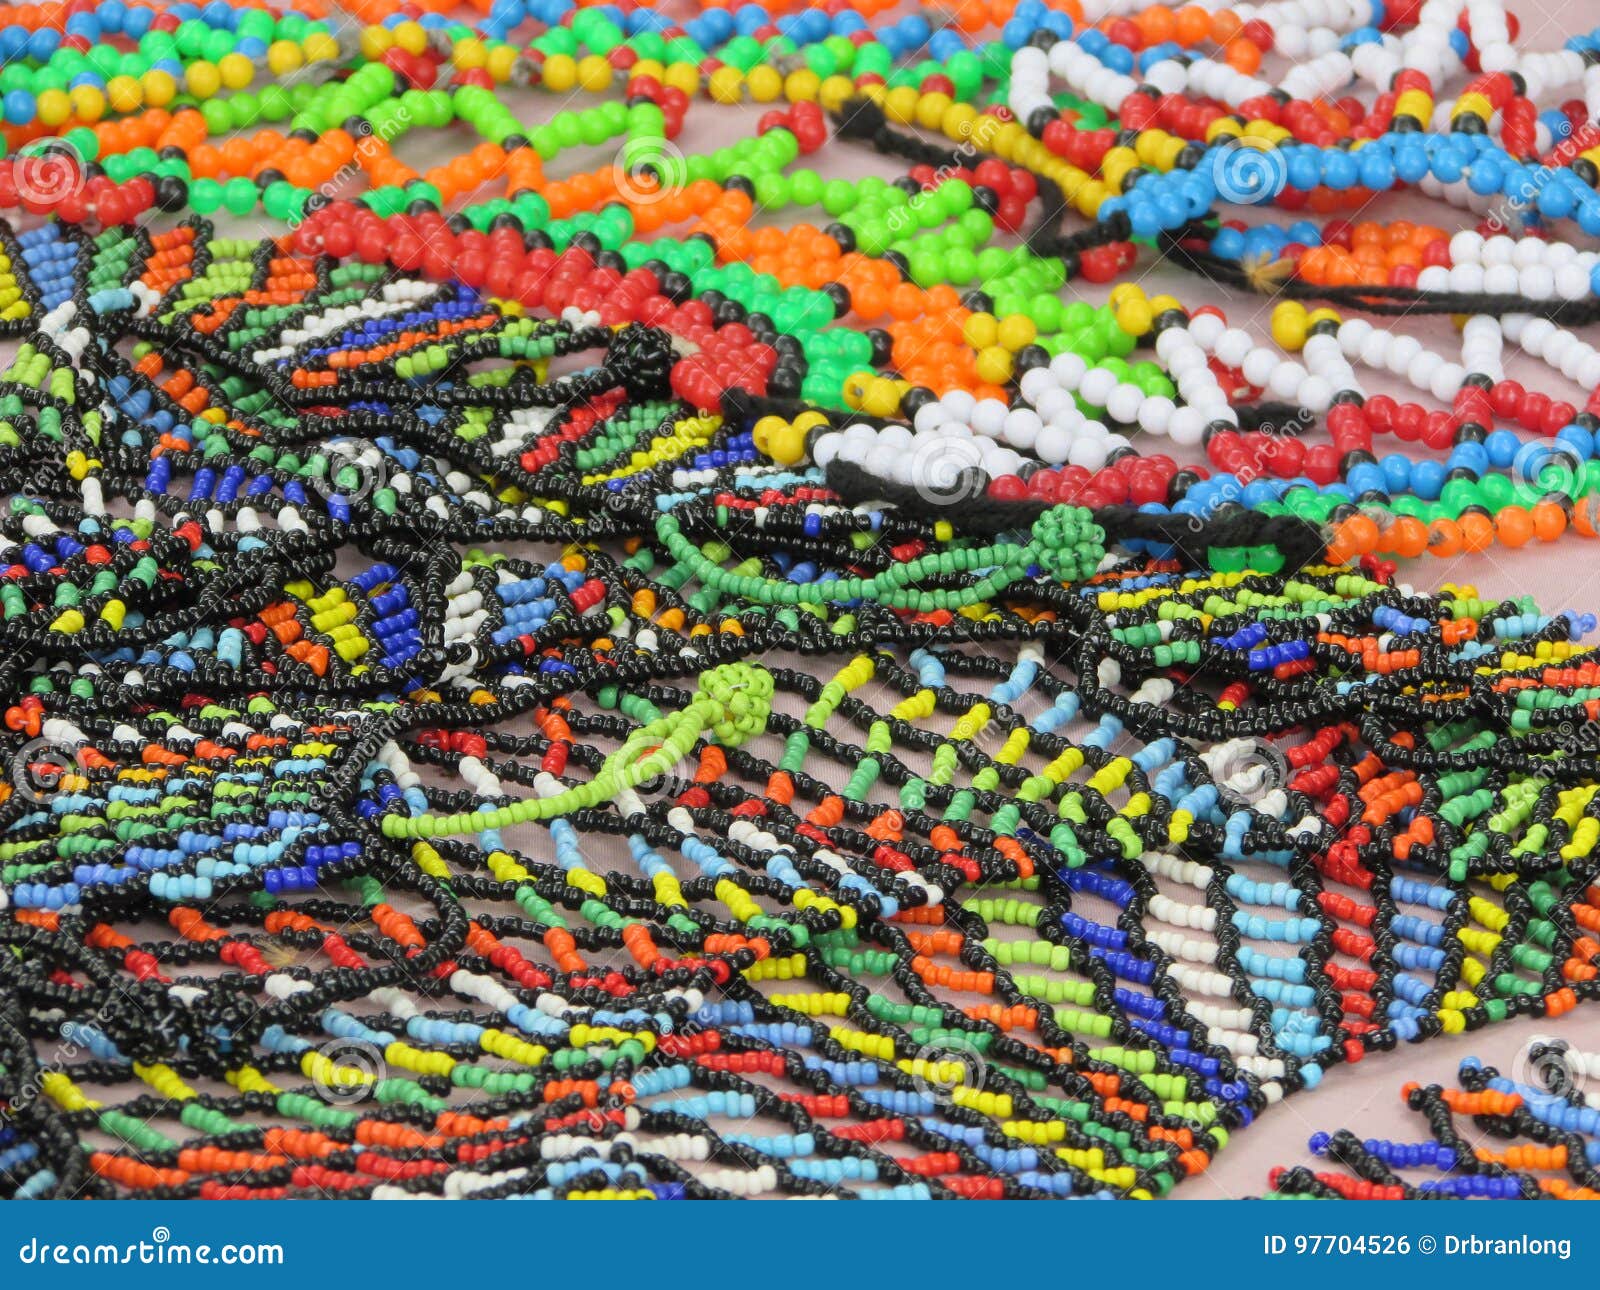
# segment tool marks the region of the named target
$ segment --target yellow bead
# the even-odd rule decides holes
[[[850,408],[858,411],[861,407],[867,385],[874,377],[874,373],[866,371],[858,371],[848,376],[843,385],[841,393],[846,405]]]
[[[835,112],[841,110],[854,94],[854,84],[848,77],[840,75],[826,77],[821,83],[818,93],[818,102],[827,112]]]
[[[993,315],[983,312],[970,314],[963,325],[963,340],[975,350],[987,348],[997,343],[998,337],[998,324]]]
[[[213,97],[219,92],[221,85],[221,77],[216,65],[204,60],[197,60],[185,70],[185,85],[190,93],[201,99]]]
[[[361,53],[368,61],[378,61],[385,52],[395,44],[395,40],[389,30],[380,26],[369,26],[362,31],[359,41]]]
[[[789,74],[784,80],[784,95],[789,102],[816,102],[822,79],[814,72],[808,69],[799,69]]]
[[[232,91],[243,90],[250,85],[254,77],[254,66],[250,59],[236,52],[225,55],[218,63],[218,70],[223,86]]]
[[[976,109],[968,104],[952,102],[945,110],[939,123],[939,129],[950,139],[960,141],[970,137],[978,114]]]
[[[746,79],[752,99],[758,103],[774,102],[782,92],[782,76],[774,69],[764,64],[751,69]]]
[[[982,349],[977,353],[976,368],[979,379],[987,384],[1002,384],[1009,380],[1012,374],[1013,364],[1011,351],[997,345]]]
[[[455,42],[452,52],[453,61],[458,70],[473,70],[483,68],[488,60],[488,49],[483,42],[474,37],[465,37]]]
[[[71,100],[65,91],[58,89],[46,89],[38,95],[36,103],[36,114],[40,124],[50,127],[61,125],[71,117]]]
[[[545,87],[555,93],[568,93],[575,87],[577,82],[577,65],[569,55],[555,54],[548,58],[543,65],[542,78]]]
[[[772,436],[787,425],[783,418],[776,416],[766,416],[758,420],[752,428],[752,436],[755,447],[759,452],[770,455],[770,447]]]
[[[900,393],[894,380],[879,378],[867,385],[862,403],[862,409],[870,415],[882,417],[892,417],[900,408]]]
[[[1123,331],[1134,337],[1141,337],[1149,333],[1153,324],[1153,314],[1148,302],[1141,300],[1129,300],[1115,311],[1116,321]]]
[[[737,68],[730,65],[725,65],[710,73],[707,86],[710,96],[715,102],[727,105],[737,104],[742,101],[744,84],[744,74]]]
[[[331,33],[324,32],[315,32],[306,36],[302,44],[307,62],[321,62],[337,60],[341,55],[341,50],[338,42]]]
[[[406,52],[413,55],[420,55],[426,51],[428,44],[427,32],[421,25],[413,21],[406,21],[398,24],[392,29],[395,43]]]
[[[1271,316],[1271,333],[1274,340],[1280,347],[1291,352],[1299,352],[1303,347],[1306,339],[1308,322],[1307,311],[1301,303],[1286,300],[1275,307]]]
[[[944,112],[951,104],[949,96],[939,93],[930,93],[922,96],[917,103],[916,114],[917,123],[925,128],[932,129],[938,128]]]
[[[997,340],[999,345],[1013,353],[1032,343],[1037,335],[1037,329],[1032,319],[1022,314],[1011,314],[999,322],[997,329]]]
[[[517,63],[518,53],[515,47],[508,45],[498,45],[489,51],[486,64],[486,68],[495,83],[500,84],[508,81]]]
[[[113,111],[120,113],[130,113],[138,110],[142,103],[142,95],[139,82],[131,76],[116,76],[109,79],[106,85],[107,100]]]
[[[884,107],[890,117],[902,124],[909,124],[913,121],[917,105],[920,97],[914,88],[907,86],[900,86],[889,91],[886,97]]]
[[[1342,316],[1336,311],[1326,307],[1313,310],[1309,313],[1307,320],[1308,327],[1324,322],[1331,322],[1336,326],[1342,323]]]
[[[178,84],[173,74],[161,69],[151,69],[140,78],[141,89],[145,105],[150,108],[163,108],[169,105],[178,94]]]
[[[267,53],[268,68],[276,77],[292,73],[304,65],[305,56],[300,44],[287,39],[273,42],[269,47]]]
[[[585,90],[592,93],[604,92],[611,85],[614,74],[613,66],[604,58],[597,55],[588,55],[577,64],[577,83]]]
[[[1163,294],[1150,298],[1148,302],[1151,311],[1155,315],[1173,311],[1181,311],[1184,307],[1175,297]]]
[[[662,79],[664,85],[677,89],[691,97],[698,93],[701,79],[698,67],[694,63],[682,62],[674,62],[668,66]]]
[[[785,424],[769,438],[769,454],[774,462],[785,467],[799,464],[806,456],[806,430],[794,424]]]

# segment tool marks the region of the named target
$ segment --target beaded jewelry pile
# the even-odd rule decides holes
[[[1292,0],[1219,8],[965,0],[951,12],[870,2],[677,9],[501,0],[476,8],[366,0],[332,11],[75,0],[0,13],[0,209],[0,482],[0,754],[0,1196],[1153,1198],[1200,1173],[1257,1116],[1370,1055],[1520,1017],[1557,1018],[1600,993],[1600,680],[1591,615],[1404,582],[1401,561],[1595,536],[1600,517],[1599,256],[1559,237],[1600,237],[1600,33],[1534,50],[1499,0]],[[1592,1110],[1471,1065],[1464,1092],[1413,1091],[1436,1143],[1313,1142],[1360,1177],[1276,1171],[1277,1194],[1595,1195]],[[1188,307],[1133,280],[1160,257],[1240,305]],[[1451,206],[1438,225],[1365,219],[1398,186]],[[1449,1114],[1482,1114],[1530,1145],[1472,1155]],[[689,113],[740,123],[740,141],[697,153],[680,142]],[[868,148],[898,177],[834,178],[807,161]],[[1413,314],[1459,315],[1459,359],[1402,330]],[[1506,378],[1508,346],[1550,366],[1550,393]],[[1414,388],[1416,401],[1365,388],[1360,368]],[[409,135],[458,152],[416,170]],[[1291,222],[1236,218],[1270,202]],[[1445,1174],[1413,1186],[1392,1165]]]

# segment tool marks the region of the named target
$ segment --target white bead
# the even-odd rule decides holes
[[[1086,361],[1078,354],[1071,352],[1066,352],[1053,359],[1048,368],[1049,373],[1063,388],[1076,389],[1088,370]]]
[[[1109,416],[1116,421],[1128,424],[1135,423],[1144,400],[1143,391],[1131,384],[1119,382],[1112,390],[1104,405]]]
[[[1429,385],[1429,392],[1436,398],[1442,401],[1451,400],[1461,387],[1462,370],[1458,365],[1443,363],[1434,373]]]
[[[1036,411],[1028,408],[1019,408],[1011,411],[1006,415],[1002,437],[1015,448],[1026,450],[1033,448],[1043,428],[1043,423]]]
[[[1488,295],[1503,295],[1516,294],[1518,290],[1519,278],[1517,271],[1508,262],[1485,268],[1482,289]]]
[[[1193,446],[1201,442],[1206,424],[1205,417],[1192,407],[1179,407],[1174,411],[1168,429],[1168,434],[1174,443],[1183,446]]]
[[[1168,433],[1177,411],[1176,405],[1170,398],[1158,395],[1145,400],[1139,409],[1138,420],[1140,427],[1150,434],[1164,435]]]
[[[1061,465],[1067,462],[1074,440],[1070,433],[1058,427],[1046,425],[1038,434],[1033,450],[1040,460],[1049,465]]]
[[[1479,262],[1486,268],[1512,263],[1515,245],[1510,237],[1503,235],[1497,235],[1488,239],[1483,245]]]
[[[991,438],[998,437],[1002,432],[1007,416],[1008,410],[1006,404],[996,399],[983,399],[978,401],[973,410],[972,427],[979,434]]]
[[[1315,413],[1325,413],[1331,405],[1332,397],[1335,392],[1330,382],[1320,375],[1309,375],[1300,385],[1295,397],[1297,403]]]
[[[1059,383],[1051,371],[1045,368],[1033,368],[1023,374],[1019,382],[1019,389],[1024,399],[1030,403],[1035,403],[1047,390],[1058,387]]]
[[[1579,300],[1587,297],[1591,290],[1590,273],[1576,263],[1566,263],[1558,266],[1555,271],[1555,291],[1557,298],[1564,300]]]
[[[1308,374],[1305,368],[1297,362],[1285,362],[1279,364],[1272,374],[1266,388],[1277,398],[1286,400],[1293,397]]]
[[[1365,340],[1374,331],[1373,324],[1366,320],[1357,318],[1348,320],[1340,325],[1337,334],[1337,340],[1345,355],[1354,358],[1360,354]]]
[[[971,393],[965,390],[955,389],[943,395],[941,399],[946,411],[952,419],[970,423],[970,419],[977,400]]]
[[[1237,328],[1228,328],[1218,340],[1213,350],[1215,357],[1226,366],[1234,368],[1243,362],[1253,345],[1251,338],[1246,332]]]
[[[1522,269],[1519,276],[1519,293],[1529,299],[1537,301],[1546,301],[1554,298],[1556,293],[1555,274],[1546,264],[1535,264]]]
[[[1280,356],[1270,349],[1259,347],[1251,351],[1246,357],[1241,367],[1245,379],[1249,384],[1259,387],[1265,386],[1279,365]]]
[[[1521,238],[1514,245],[1511,256],[1511,264],[1520,270],[1526,269],[1546,262],[1545,248],[1546,244],[1539,238]]]
[[[1104,439],[1096,439],[1088,437],[1083,437],[1076,440],[1071,446],[1067,459],[1072,464],[1092,471],[1100,469],[1105,464],[1107,453]]]
[[[1197,345],[1204,349],[1210,350],[1226,328],[1226,324],[1221,317],[1210,313],[1198,315],[1190,320],[1187,328],[1188,336]],[[1174,334],[1181,334],[1180,329],[1173,329]]]
[[[1078,392],[1087,404],[1099,407],[1105,406],[1106,401],[1117,382],[1115,375],[1105,368],[1094,368],[1087,373],[1079,385]]]
[[[1058,386],[1049,390],[1034,403],[1041,419],[1046,422],[1052,421],[1057,413],[1065,409],[1075,407],[1073,394]]]

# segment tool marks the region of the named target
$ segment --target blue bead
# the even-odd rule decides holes
[[[1496,467],[1503,469],[1512,465],[1521,442],[1516,433],[1505,429],[1499,429],[1490,433],[1483,443],[1490,462]]]

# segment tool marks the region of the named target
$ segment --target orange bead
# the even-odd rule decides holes
[[[1186,47],[1195,45],[1207,39],[1211,25],[1209,12],[1197,5],[1184,5],[1175,14],[1175,37],[1178,42]]]
[[[1495,531],[1499,541],[1508,548],[1518,548],[1525,545],[1534,535],[1534,526],[1532,518],[1528,511],[1516,506],[1508,506],[1501,509],[1495,520]]]
[[[1174,38],[1176,27],[1176,21],[1172,10],[1164,5],[1153,5],[1133,19],[1139,28],[1147,46],[1166,42]]]
[[[1464,550],[1471,553],[1478,553],[1486,550],[1493,545],[1496,528],[1495,521],[1480,512],[1469,511],[1460,517],[1459,523],[1463,539]]]
[[[1414,558],[1422,554],[1428,547],[1429,533],[1426,525],[1416,517],[1404,516],[1397,519],[1385,536],[1386,549],[1404,558]]]
[[[1210,16],[1210,38],[1217,44],[1224,44],[1236,36],[1243,24],[1239,17],[1230,10],[1223,9]]]
[[[1338,538],[1342,545],[1348,546],[1358,555],[1370,554],[1376,549],[1381,536],[1378,526],[1369,516],[1358,514],[1348,518],[1339,526]]]
[[[1559,538],[1565,530],[1568,522],[1566,512],[1563,507],[1554,502],[1545,501],[1535,505],[1530,513],[1535,536],[1542,542],[1552,542]]]
[[[1450,558],[1460,554],[1464,545],[1464,536],[1460,527],[1454,520],[1444,517],[1438,517],[1428,524],[1428,551],[1437,557]]]
[[[1252,74],[1259,69],[1262,59],[1262,50],[1250,40],[1236,39],[1228,42],[1224,47],[1225,60],[1231,68],[1246,75]]]

